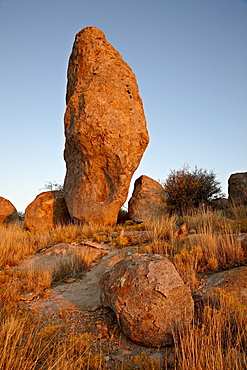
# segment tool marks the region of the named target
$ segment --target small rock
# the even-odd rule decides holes
[[[68,278],[64,280],[63,281],[68,284],[70,284],[76,281],[76,279],[74,278],[70,278],[72,277]]]
[[[21,300],[24,301],[31,301],[38,296],[38,293],[33,292],[29,292],[21,296]]]
[[[189,234],[196,234],[196,230],[194,229],[190,229],[189,232]]]

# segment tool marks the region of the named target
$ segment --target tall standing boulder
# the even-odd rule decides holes
[[[3,197],[0,197],[0,225],[6,223],[13,221],[17,219],[18,219],[18,214],[16,209],[12,203],[7,199]]]
[[[228,189],[229,199],[232,204],[237,205],[243,204],[247,206],[247,172],[242,172],[244,173],[235,173],[230,176],[228,182]]]
[[[55,226],[67,224],[70,222],[70,218],[63,194],[63,191],[58,190],[56,191],[50,191],[44,192],[38,195],[33,202],[29,204],[25,211],[24,224],[25,228],[31,231],[48,231],[54,228]]]
[[[104,33],[96,27],[87,27],[79,32],[76,36],[69,62],[66,101],[67,106],[64,120],[66,141],[64,155],[67,169],[64,186],[65,198],[70,214],[74,220],[80,223],[103,225],[112,224],[116,222],[119,210],[127,198],[130,181],[134,172],[138,166],[149,141],[142,101],[140,97],[135,76],[130,67],[124,61],[122,57],[106,39]]]
[[[142,175],[135,181],[133,194],[129,201],[128,206],[128,210],[129,218],[138,222],[145,222],[148,218],[158,216],[163,213],[166,203],[166,195],[163,188],[161,184],[147,176]]]
[[[119,262],[108,272],[101,278],[101,298],[103,306],[110,307],[115,313],[121,328],[125,335],[134,341],[140,344],[148,347],[165,346],[172,343],[174,331],[181,325],[191,322],[194,311],[194,303],[189,289],[186,287],[174,266],[168,259],[159,255],[148,255],[134,254]]]

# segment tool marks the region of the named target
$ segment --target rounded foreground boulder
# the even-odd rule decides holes
[[[156,347],[169,345],[173,343],[173,336],[174,332],[178,326],[188,323],[192,320],[194,309],[194,303],[189,289],[186,287],[174,266],[168,259],[159,255],[148,255],[135,254],[124,259],[115,265],[112,270],[106,273],[101,280],[101,299],[103,306],[110,307],[115,313],[117,317],[119,325],[124,334],[132,340],[147,347]]]

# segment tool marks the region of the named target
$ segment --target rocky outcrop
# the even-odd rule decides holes
[[[207,305],[210,301],[210,293],[214,291],[218,288],[226,292],[230,295],[237,301],[247,307],[247,289],[246,291],[247,283],[247,266],[242,266],[233,269],[213,274],[206,279],[200,290],[196,292],[195,296],[197,301],[206,303]]]
[[[3,197],[0,197],[0,225],[4,223],[8,223],[10,222],[18,219],[18,214],[16,209],[10,201]]]
[[[166,202],[166,196],[163,188],[161,184],[147,176],[143,175],[135,181],[133,194],[128,203],[128,208],[129,218],[136,221],[141,222],[145,221],[149,218],[154,217],[161,215],[164,210]]]
[[[238,173],[232,174],[229,178],[228,183],[228,187],[229,201],[234,205],[238,205],[243,204],[247,206],[247,172],[242,172],[244,173]]]
[[[66,279],[58,285],[52,288],[52,299],[50,298],[34,302],[29,307],[43,311],[45,313],[51,313],[59,314],[59,309],[71,309],[83,311],[94,311],[99,310],[102,306],[100,298],[100,280],[104,274],[112,269],[114,265],[131,253],[134,253],[133,248],[125,248],[121,251],[90,241],[83,241],[82,243],[76,244],[77,243],[69,244],[61,243],[50,247],[46,247],[39,251],[32,257],[22,262],[16,269],[19,270],[50,270],[54,278],[58,272],[61,278],[61,266],[78,266],[78,261],[83,275],[78,279],[70,280]],[[81,263],[76,257],[81,257]],[[84,269],[89,266],[89,270]]]
[[[64,198],[62,191],[58,190],[56,191],[50,191],[44,192],[38,195],[32,203],[26,208],[24,220],[24,225],[28,230],[33,231],[47,231],[53,228],[57,225],[62,225],[70,223],[70,218]]]
[[[102,304],[107,307],[111,307],[118,319],[119,324],[122,330],[129,338],[138,343],[148,347],[164,346],[172,343],[174,328],[183,323],[190,322],[193,316],[194,306],[192,298],[189,290],[184,284],[177,272],[173,264],[167,259],[159,255],[145,255],[135,254],[121,261],[114,266],[112,270],[105,274],[101,280],[101,294]]]
[[[74,220],[82,223],[107,225],[115,223],[121,206],[126,201],[131,178],[140,161],[149,141],[143,107],[134,73],[110,43],[106,41],[104,33],[95,27],[87,27],[79,32],[76,36],[69,62],[66,100],[67,106],[64,120],[66,141],[64,154],[67,170],[64,186],[65,198],[70,214]]]

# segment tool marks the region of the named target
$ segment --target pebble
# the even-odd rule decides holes
[[[70,284],[76,281],[76,279],[74,278],[68,278],[64,280],[64,282]]]

